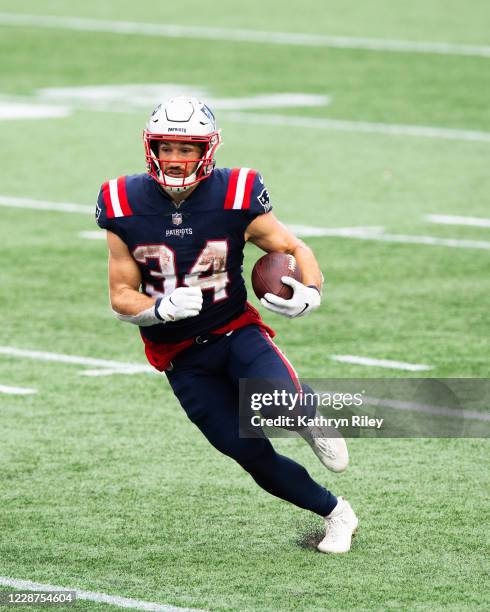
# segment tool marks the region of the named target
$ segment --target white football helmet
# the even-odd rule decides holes
[[[217,129],[216,122],[213,112],[204,103],[193,97],[180,96],[171,98],[156,107],[148,121],[143,136],[148,173],[168,192],[182,192],[210,176],[215,166],[214,155],[221,143],[220,130]],[[202,145],[201,158],[185,161],[185,170],[183,178],[172,177],[165,174],[162,168],[162,163],[170,161],[159,158],[158,147],[160,141],[169,141],[188,142]],[[197,168],[187,177],[187,167],[197,163]]]

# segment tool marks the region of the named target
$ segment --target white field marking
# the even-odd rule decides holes
[[[96,240],[105,240],[106,238],[106,232],[103,230],[97,230],[93,231],[83,231],[79,232],[78,236],[85,239]]]
[[[379,133],[391,135],[409,136],[440,139],[482,142],[490,142],[490,132],[423,126],[396,124],[373,123],[362,121],[354,121],[319,118],[312,118],[288,115],[229,112],[223,112],[220,116],[221,120],[230,122],[260,125],[295,127],[359,133]]]
[[[25,388],[13,387],[4,385],[0,385],[0,393],[16,395],[28,395],[37,393],[36,389],[29,388]]]
[[[335,361],[358,365],[378,367],[411,371],[425,371],[433,369],[431,366],[420,364],[413,364],[404,362],[382,359],[378,359],[349,355],[331,355],[330,358]]]
[[[116,361],[62,354],[40,351],[35,351],[6,346],[0,346],[0,355],[6,355],[12,357],[24,358],[37,360],[88,366],[92,366],[98,369],[102,367],[101,374],[95,374],[91,371],[80,372],[86,376],[101,375],[109,375],[108,372],[125,374],[146,373],[158,373],[155,369],[148,365],[142,364],[136,364]]]
[[[0,120],[19,120],[32,119],[55,118],[61,118],[69,116],[71,113],[71,109],[66,107],[35,104],[27,104],[12,102],[0,102]]]
[[[354,234],[359,234],[363,235],[367,233],[378,234],[383,232],[384,228],[379,226],[365,226],[357,227],[335,228],[324,228],[293,224],[287,224],[287,226],[296,236],[301,237],[330,236],[334,237],[341,236],[351,237]],[[105,230],[96,230],[94,231],[83,231],[79,232],[78,236],[85,239],[98,240],[106,240]]]
[[[314,226],[309,226],[297,224],[287,224],[287,226],[293,233],[299,237],[328,236],[341,236],[352,237],[352,235],[379,234],[384,232],[384,228],[381,226],[366,226],[337,228],[325,228]]]
[[[44,210],[73,213],[82,213],[86,214],[90,213],[95,214],[95,206],[90,206],[72,203],[59,203],[47,201],[35,200],[27,198],[12,197],[0,195],[0,206],[16,208],[29,209]]]
[[[220,115],[223,121],[242,124],[295,127],[302,129],[308,129],[337,131],[357,133],[378,133],[397,136],[405,136],[486,143],[490,142],[490,132],[412,125],[375,123],[360,121],[352,121],[321,118],[310,118],[301,116],[270,114],[244,113],[224,110]],[[119,103],[115,107],[113,103],[108,105],[106,101],[97,103],[93,101],[88,105],[88,110],[100,112],[115,112],[132,113],[136,111],[133,105],[124,106]],[[87,109],[87,100],[79,100],[77,104],[74,100],[72,110],[81,107]],[[232,107],[234,100],[228,99],[226,108]],[[146,109],[148,106],[148,100],[146,100]],[[277,94],[280,96],[289,94]]]
[[[179,95],[184,91],[193,91],[194,96],[206,100],[209,106],[215,110],[252,110],[274,108],[321,107],[328,106],[331,102],[331,96],[302,93],[289,93],[261,94],[238,98],[228,98],[216,97],[205,88],[182,84],[161,83],[159,84],[137,84],[107,85],[72,87],[46,88],[36,90],[37,96],[36,100],[41,103],[53,103],[72,106],[90,110],[108,110],[112,112],[116,109],[132,110],[137,109],[145,109],[163,99]],[[7,98],[1,97],[8,102],[17,101],[13,97]],[[21,103],[26,98],[18,98]]]
[[[417,244],[486,250],[490,250],[490,241],[483,241],[443,238],[430,236],[386,234],[381,226],[370,227],[324,228],[294,224],[290,224],[289,228],[299,236],[325,236],[398,243]],[[0,196],[0,206],[20,208],[49,210],[72,213],[94,213],[93,207],[69,203],[59,203],[4,196]],[[86,239],[105,240],[105,233],[101,231],[81,231],[78,236]]]
[[[379,226],[367,227],[337,228],[323,228],[311,226],[297,225],[287,225],[299,237],[315,236],[338,237],[363,240],[412,244],[421,244],[433,246],[442,246],[456,248],[461,248],[490,250],[490,241],[484,241],[444,238],[431,236],[394,234],[384,233],[384,228]]]
[[[473,410],[459,409],[449,407],[417,403],[400,400],[379,398],[375,397],[363,396],[363,404],[377,406],[381,406],[401,410],[411,411],[455,418],[483,421],[490,421],[490,414]]]
[[[121,362],[116,362],[90,358],[86,358],[34,351],[29,351],[18,349],[11,347],[0,347],[0,354],[6,354],[12,356],[79,364],[96,364],[109,368],[108,364],[118,364]],[[463,415],[467,418],[479,420],[490,420],[490,415],[486,415],[475,411],[458,411],[456,415],[449,409],[434,406],[418,404],[396,400],[386,400],[378,398],[365,398],[381,405],[388,405],[400,409],[430,412],[434,414],[442,414],[446,416],[459,416]],[[85,371],[80,374],[94,376],[100,376],[113,374],[136,373],[142,372],[155,373],[159,373],[149,366],[121,363],[122,367],[118,367],[114,369]],[[336,356],[334,355],[330,358],[340,361],[346,361],[346,357],[352,356]],[[419,368],[429,368],[429,366],[424,366],[412,364],[403,364]],[[53,590],[64,590],[61,588],[53,587]],[[376,361],[377,366],[380,360],[369,360]],[[391,364],[401,362],[396,362],[390,361]],[[366,359],[364,358],[354,357],[357,359]]]
[[[417,244],[486,250],[490,250],[490,241],[483,241],[443,238],[430,236],[386,234],[380,226],[370,227],[332,228],[323,228],[293,224],[288,226],[299,236],[326,236],[399,243]],[[94,214],[95,207],[71,203],[60,203],[5,196],[0,196],[0,206],[29,209],[58,211],[60,212]],[[81,238],[101,240],[105,239],[105,233],[98,231],[85,231],[78,233]]]
[[[158,371],[154,369],[150,366],[139,366],[121,368],[111,369],[107,368],[91,370],[85,370],[80,372],[80,375],[90,377],[97,377],[117,375],[126,375],[144,373],[158,373]]]
[[[456,248],[476,249],[485,250],[490,250],[490,241],[484,241],[457,239],[420,235],[387,234],[383,233],[377,234],[363,234],[359,233],[344,237],[356,239],[409,244],[421,244],[435,246],[442,246]]]
[[[82,600],[89,600],[123,608],[128,608],[160,612],[205,612],[197,609],[176,607],[175,606],[155,603],[96,592],[86,591],[70,587],[54,586],[56,585],[38,583],[26,580],[22,580],[0,576],[0,585],[11,587],[18,590],[39,591],[61,591],[66,592],[70,591],[76,593],[76,598]]]
[[[479,227],[490,227],[490,219],[486,218],[473,217],[459,216],[447,215],[429,214],[424,216],[424,219],[429,222],[437,224],[456,225],[461,225]]]
[[[350,49],[360,49],[372,51],[423,53],[485,57],[490,57],[490,47],[486,46],[440,42],[422,42],[398,40],[302,33],[274,32],[240,29],[131,22],[72,17],[8,13],[0,13],[0,25],[56,28],[83,31],[179,38],[185,38],[285,45]]]
[[[453,248],[462,248],[482,250],[490,250],[490,241],[485,241],[467,240],[461,239],[441,238],[432,236],[387,234],[383,232],[383,228],[379,226],[375,226],[371,227],[367,226],[340,228],[324,228],[292,224],[286,226],[299,237],[334,237],[385,242],[412,244],[420,244],[432,246],[441,246]],[[83,231],[78,234],[80,238],[95,240],[105,240],[105,232],[101,231]]]

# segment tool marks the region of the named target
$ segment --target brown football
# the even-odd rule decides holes
[[[256,295],[259,299],[263,297],[265,293],[272,293],[284,299],[290,299],[293,294],[292,288],[281,282],[281,276],[290,276],[301,282],[301,272],[298,267],[294,256],[278,252],[272,252],[261,257],[255,264],[251,276],[253,289]]]

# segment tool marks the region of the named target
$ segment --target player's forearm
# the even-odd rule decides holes
[[[155,299],[128,287],[117,289],[111,289],[110,296],[111,305],[114,312],[120,315],[131,316],[137,315],[141,312],[153,307],[155,303]]]
[[[323,284],[323,276],[315,256],[310,248],[302,242],[299,242],[291,253],[295,258],[302,274],[302,283],[307,286],[314,285],[321,291]]]

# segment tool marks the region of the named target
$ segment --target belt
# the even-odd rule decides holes
[[[196,336],[193,340],[193,345],[200,345],[211,344],[219,340],[225,336],[229,337],[235,331],[233,330],[224,334],[213,333],[203,334]],[[171,371],[174,369],[174,365],[172,361],[170,361],[164,371]]]
[[[234,330],[233,330],[225,334],[210,333],[206,334],[202,334],[197,336],[193,339],[195,344],[201,345],[204,344],[217,341],[224,336],[230,336]]]

